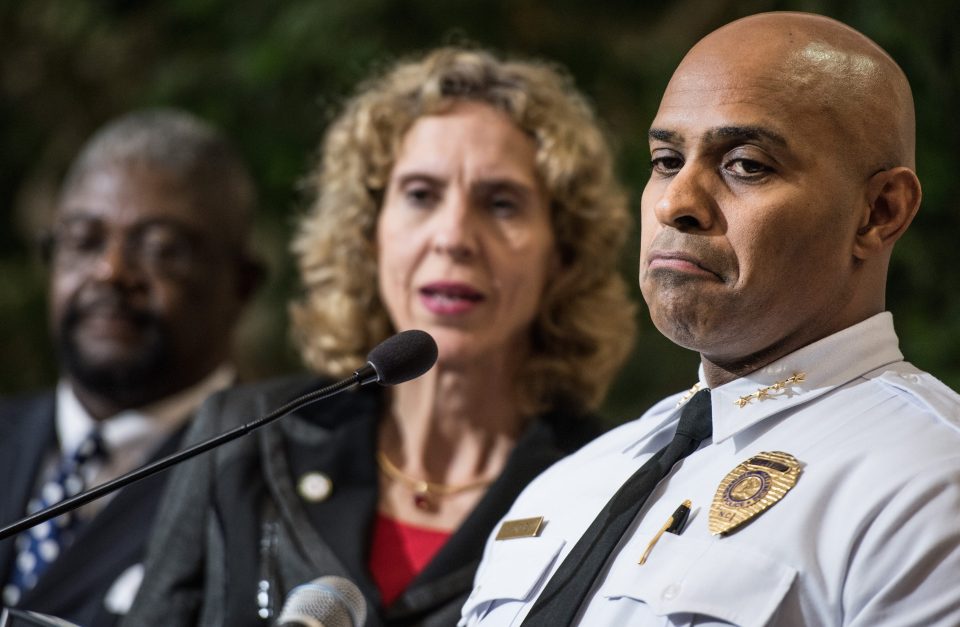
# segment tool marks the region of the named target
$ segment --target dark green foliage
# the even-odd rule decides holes
[[[314,157],[322,130],[344,96],[369,72],[400,56],[446,43],[477,43],[511,55],[551,58],[566,66],[595,104],[618,148],[621,178],[630,186],[634,209],[649,171],[645,134],[667,79],[683,53],[702,35],[735,17],[766,10],[809,10],[839,18],[873,37],[899,61],[912,80],[918,108],[918,169],[926,191],[922,211],[895,253],[888,296],[909,359],[960,389],[960,279],[954,239],[960,235],[960,178],[956,174],[960,144],[960,39],[953,9],[941,1],[687,0],[659,5],[621,0],[600,3],[571,0],[297,0],[200,0],[148,1],[0,0],[0,196],[5,204],[0,228],[0,394],[49,384],[57,376],[45,326],[44,274],[30,243],[45,220],[66,165],[85,138],[104,121],[135,107],[164,104],[190,109],[226,130],[249,161],[260,186],[261,210],[257,227],[258,247],[271,265],[271,279],[246,319],[240,338],[240,363],[247,376],[265,376],[299,367],[286,336],[286,299],[297,287],[286,247],[291,224],[303,201],[297,190]],[[656,399],[694,383],[697,358],[660,337],[641,309],[641,333],[634,356],[613,390],[606,412],[613,423],[637,414]],[[622,269],[636,283],[637,239],[635,234]]]

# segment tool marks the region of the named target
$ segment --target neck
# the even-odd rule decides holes
[[[714,361],[708,356],[701,354],[701,361],[707,385],[711,388],[716,388],[730,382],[747,375],[786,355],[777,353],[772,355],[754,356],[734,361]]]
[[[781,338],[776,342],[761,350],[740,356],[723,356],[719,357],[701,353],[701,361],[707,383],[711,388],[715,388],[756,371],[805,347],[842,330],[850,327],[883,311],[881,306],[859,315],[842,319],[831,325],[822,327],[819,333],[811,334],[801,331]]]
[[[498,476],[525,422],[514,401],[512,385],[501,369],[484,368],[469,372],[452,371],[437,367],[426,375],[394,388],[390,397],[387,415],[381,425],[380,448],[403,472],[415,477],[439,483],[458,484]]]
[[[123,411],[141,408],[169,398],[193,387],[208,379],[225,362],[221,361],[207,368],[184,372],[180,369],[177,377],[159,375],[152,377],[146,377],[133,381],[117,381],[110,385],[87,385],[81,378],[66,370],[64,375],[80,403],[93,419],[100,421],[107,419]]]
[[[106,395],[95,392],[79,384],[75,381],[70,382],[78,401],[95,421],[103,421],[124,411],[141,407],[153,401],[152,395]]]
[[[112,417],[124,411],[142,408],[172,396],[199,382],[198,380],[191,383],[174,387],[166,387],[136,388],[128,387],[118,390],[111,390],[106,394],[86,386],[75,379],[69,378],[71,386],[79,402],[94,420],[99,422]]]

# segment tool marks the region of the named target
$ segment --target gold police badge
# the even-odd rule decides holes
[[[775,451],[760,453],[743,462],[723,478],[715,494],[709,514],[709,531],[715,535],[726,535],[760,514],[784,497],[787,492],[796,484],[801,471],[801,464],[794,456],[783,452]]]

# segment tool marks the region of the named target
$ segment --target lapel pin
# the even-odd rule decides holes
[[[315,471],[304,473],[300,478],[297,485],[297,491],[304,500],[315,503],[324,501],[331,495],[333,488],[333,484],[330,478],[324,473]]]

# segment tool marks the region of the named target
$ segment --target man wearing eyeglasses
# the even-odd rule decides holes
[[[50,270],[50,325],[62,371],[55,391],[0,403],[0,474],[6,485],[0,496],[0,522],[6,524],[174,451],[186,422],[207,395],[232,383],[235,375],[229,359],[234,325],[260,280],[260,269],[248,247],[254,201],[254,186],[240,158],[219,134],[192,115],[172,110],[152,110],[129,114],[106,126],[87,143],[67,174],[50,231],[43,243]],[[140,559],[164,479],[162,473],[0,543],[0,580],[3,605],[47,613],[90,627],[114,624],[130,605],[141,578]]]

